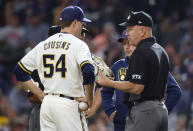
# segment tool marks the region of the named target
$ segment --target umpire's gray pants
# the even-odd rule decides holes
[[[40,109],[41,105],[39,104],[35,104],[32,110],[30,115],[29,126],[29,131],[40,131]]]
[[[168,131],[168,113],[166,107],[164,103],[160,101],[156,101],[157,100],[153,101],[145,101],[137,104],[132,107],[131,111],[130,116],[128,115],[126,119],[126,124],[125,131]]]

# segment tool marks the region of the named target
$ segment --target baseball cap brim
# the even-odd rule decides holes
[[[86,32],[88,32],[88,30],[84,27],[81,29],[84,30]]]
[[[83,18],[82,22],[92,22],[90,19],[84,18]]]
[[[119,42],[123,42],[123,39],[127,39],[129,37],[125,36],[120,37],[117,41]]]
[[[124,23],[120,23],[119,26],[127,26],[127,22],[122,22]]]
[[[120,38],[116,41],[120,42],[123,42],[123,38]]]
[[[129,26],[133,26],[137,24],[132,24],[134,23],[127,21],[129,22],[124,22],[119,24],[119,26],[125,27]]]
[[[120,38],[116,41],[121,42],[123,42],[123,39],[127,39],[128,37],[126,34],[126,30],[127,32],[126,28],[122,33]]]

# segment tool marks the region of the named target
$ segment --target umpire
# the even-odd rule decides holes
[[[101,78],[102,79],[96,82],[101,85],[110,87],[115,88],[121,90],[125,92],[124,97],[124,101],[128,107],[129,111],[127,118],[125,131],[168,131],[168,113],[165,105],[163,101],[164,95],[166,88],[167,79],[169,71],[169,60],[167,54],[163,48],[157,43],[155,39],[152,35],[152,30],[153,22],[151,16],[150,16],[144,12],[140,11],[141,12],[130,12],[130,14],[125,22],[120,24],[122,26],[126,26],[127,30],[126,34],[131,45],[136,46],[136,48],[130,58],[127,76],[127,81],[121,82],[116,81],[112,81],[106,77],[100,72]]]

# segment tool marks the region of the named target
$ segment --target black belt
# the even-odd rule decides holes
[[[44,93],[47,95],[53,95],[65,98],[72,100],[74,100],[74,98],[72,97],[61,94],[48,93]]]
[[[165,100],[163,98],[153,97],[149,98],[142,98],[135,100],[134,100],[127,102],[128,110],[128,114],[130,118],[130,116],[131,110],[133,106],[142,102],[147,101],[160,101]]]
[[[128,106],[133,106],[139,103],[146,101],[163,101],[164,99],[163,98],[153,97],[151,98],[142,98],[135,100],[129,101],[129,102]]]

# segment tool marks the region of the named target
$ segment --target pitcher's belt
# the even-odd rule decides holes
[[[46,95],[50,95],[57,96],[65,98],[72,100],[74,100],[74,98],[72,97],[61,94],[49,93],[45,93]]]

